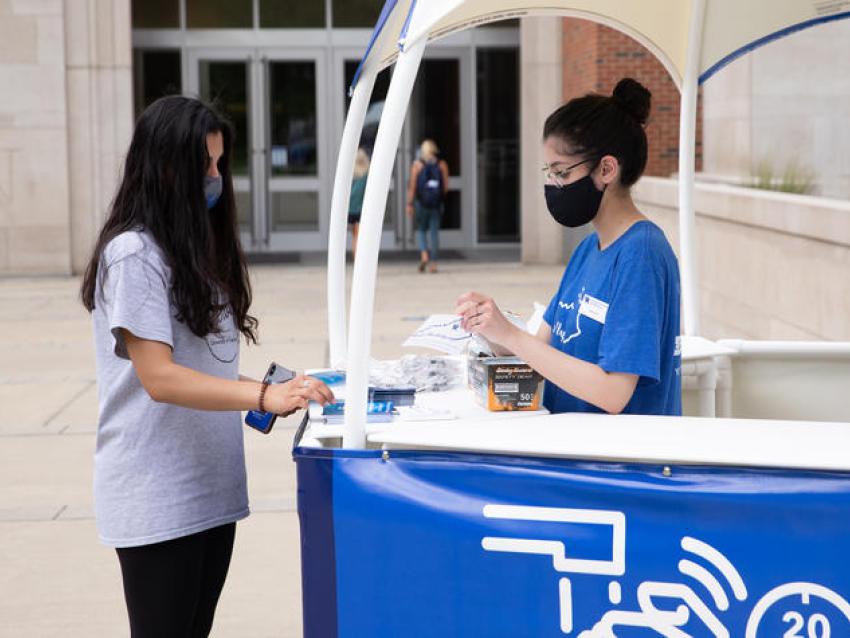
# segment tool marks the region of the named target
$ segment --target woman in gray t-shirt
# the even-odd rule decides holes
[[[256,343],[257,320],[249,314],[251,287],[238,236],[230,166],[233,134],[229,124],[207,105],[195,99],[173,96],[157,100],[139,117],[127,156],[122,181],[96,245],[82,284],[81,299],[93,316],[100,410],[95,457],[95,508],[100,541],[116,549],[121,566],[132,636],[208,635],[229,564],[237,521],[249,515],[240,410],[258,409],[285,415],[305,407],[310,400],[324,404],[334,397],[319,380],[301,376],[285,384],[269,386],[238,375],[240,336]]]

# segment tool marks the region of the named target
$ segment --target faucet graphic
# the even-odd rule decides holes
[[[529,538],[483,537],[481,546],[487,551],[545,555],[552,556],[554,570],[563,574],[574,573],[621,577],[625,572],[626,518],[622,512],[616,511],[487,504],[482,511],[486,518],[523,521],[556,522],[607,526],[611,527],[612,547],[610,560],[595,560],[568,558],[566,545],[560,541]],[[683,583],[644,581],[637,588],[638,610],[611,609],[590,629],[581,632],[577,638],[616,638],[614,627],[641,627],[650,629],[667,638],[692,638],[683,628],[694,616],[702,622],[715,638],[729,638],[730,633],[709,605],[689,586]],[[685,535],[681,541],[681,548],[701,561],[685,558],[679,561],[678,572],[699,582],[708,593],[715,609],[726,612],[730,605],[729,598],[717,578],[702,563],[707,563],[723,576],[738,601],[747,599],[747,589],[738,571],[720,551],[700,540]],[[559,578],[560,628],[563,634],[569,634],[574,630],[572,584],[567,576]],[[620,604],[622,597],[620,585],[615,579],[609,583],[609,600],[614,607]],[[656,600],[681,601],[674,610],[658,609]]]
[[[488,504],[483,507],[484,518],[545,522],[554,522],[608,526],[612,531],[612,556],[610,560],[568,558],[565,544],[559,541],[524,538],[486,537],[482,538],[482,546],[485,551],[546,555],[552,556],[554,570],[560,573],[570,573],[621,576],[625,573],[626,518],[623,513],[617,511]],[[572,583],[566,576],[559,579],[560,626],[562,633],[569,634],[573,629]],[[609,597],[619,600],[619,584],[613,581],[609,586]]]

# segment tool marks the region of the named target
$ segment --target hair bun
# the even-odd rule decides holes
[[[637,81],[631,78],[624,78],[619,81],[613,91],[613,100],[631,115],[642,125],[646,124],[649,116],[651,105],[651,95],[650,91]]]

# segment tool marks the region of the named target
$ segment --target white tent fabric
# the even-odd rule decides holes
[[[703,82],[730,61],[756,48],[776,39],[815,25],[840,19],[850,18],[850,1],[839,0],[707,0],[703,23],[702,48],[700,58],[699,81]]]
[[[699,315],[694,230],[693,195],[697,85],[735,57],[776,38],[819,23],[850,17],[850,0],[612,0],[387,0],[352,86],[352,101],[340,146],[331,212],[328,271],[328,305],[330,362],[333,367],[347,363],[348,375],[344,446],[359,448],[365,444],[365,425],[375,281],[382,223],[396,150],[416,74],[427,42],[487,22],[534,15],[573,16],[609,25],[635,38],[657,56],[681,90],[679,187],[680,253],[684,334],[699,336]],[[345,319],[345,249],[346,215],[355,153],[376,74],[395,61],[396,65],[380,124],[365,193],[351,295],[351,315],[346,340]]]
[[[423,37],[434,39],[488,22],[533,15],[553,15],[582,18],[610,26],[629,35],[653,52],[667,69],[677,86],[681,85],[686,61],[688,26],[696,4],[696,0],[642,0],[638,2],[618,0],[425,0],[389,0],[384,7],[390,9],[386,24],[379,22],[380,41],[371,46],[363,64],[384,68],[395,60],[400,48]],[[824,22],[850,17],[850,2],[818,0],[706,0],[702,23],[702,44],[699,60],[699,80],[704,81],[731,60],[755,47],[798,30]]]
[[[395,60],[400,49],[421,38],[435,39],[488,22],[527,16],[551,15],[578,17],[608,25],[631,36],[652,51],[664,65],[677,85],[681,85],[686,63],[689,24],[699,0],[503,0],[388,0],[390,17],[386,24],[379,21],[380,42],[375,42],[364,59],[364,64],[384,68]],[[704,80],[730,60],[755,47],[792,32],[823,22],[850,17],[850,2],[839,0],[705,0],[704,16],[701,21],[702,41],[698,72],[700,80]]]

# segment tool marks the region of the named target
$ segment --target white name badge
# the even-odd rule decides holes
[[[600,323],[605,324],[609,304],[593,297],[587,294],[582,297],[578,314],[583,315]]]

